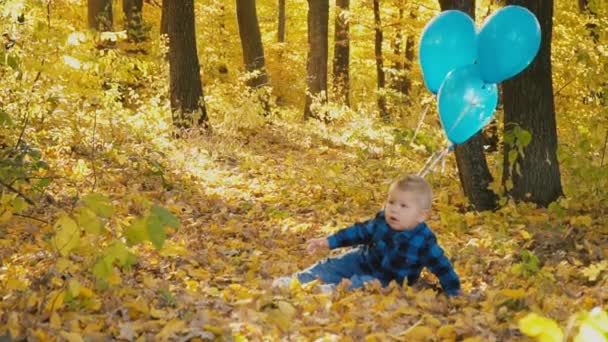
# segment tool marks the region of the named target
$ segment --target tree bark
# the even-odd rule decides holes
[[[313,113],[311,106],[315,97],[322,96],[321,101],[325,103],[327,96],[327,70],[328,48],[328,25],[329,7],[328,0],[308,0],[309,7],[308,16],[308,45],[307,68],[307,86],[306,99],[304,113],[304,118],[307,119],[311,117],[319,117],[318,113]]]
[[[517,76],[503,83],[504,101],[504,119],[505,131],[516,125],[530,132],[532,136],[532,140],[525,150],[525,157],[520,157],[514,162],[518,164],[521,175],[517,172],[510,172],[509,152],[515,147],[504,143],[504,168],[503,185],[510,177],[514,187],[508,192],[516,200],[536,203],[541,206],[547,206],[563,194],[557,157],[557,137],[551,66],[551,52],[553,5],[553,0],[509,0],[506,4],[526,7],[538,18],[541,28],[541,45],[537,56],[530,66]]]
[[[143,0],[123,0],[123,12],[125,16],[126,28],[128,39],[135,42],[140,42],[146,40],[147,36],[147,32],[143,18],[142,13],[143,4]]]
[[[171,0],[163,0],[161,12],[160,35],[167,35],[168,33],[168,23],[167,19],[168,15],[167,12],[168,6],[165,5],[165,1],[166,2]]]
[[[410,74],[413,64],[415,43],[413,34],[407,34],[405,41],[403,39],[403,32],[402,30],[404,14],[403,4],[400,2],[399,6],[398,17],[399,27],[395,38],[394,51],[396,61],[393,66],[396,72],[395,77],[390,84],[391,87],[402,94],[407,98],[411,88],[411,81]],[[412,10],[409,15],[410,19],[415,20],[416,18],[416,13]],[[404,55],[401,57],[402,47],[403,46]]]
[[[281,43],[286,41],[285,40],[285,32],[286,16],[285,7],[286,5],[285,0],[279,0],[278,9],[278,24],[277,41]]]
[[[89,28],[102,32],[103,31],[111,31],[113,26],[112,0],[88,0],[88,24]]]
[[[207,115],[203,95],[203,90],[200,78],[200,70],[195,37],[194,0],[165,0],[162,5],[167,7],[166,11],[169,42],[170,84],[170,94],[173,123],[178,128],[189,128],[197,125],[206,125]]]
[[[248,73],[256,73],[247,80],[247,85],[253,88],[256,88],[267,84],[268,80],[265,65],[264,51],[260,31],[256,10],[256,4],[255,0],[237,0],[236,3],[237,18],[245,67]]]
[[[493,179],[488,167],[483,148],[483,133],[480,131],[463,144],[455,146],[455,155],[460,179],[464,194],[475,209],[480,211],[493,209],[497,207],[498,196],[493,191],[488,188]],[[475,0],[440,0],[439,2],[442,10],[457,9],[469,14],[473,19],[475,14]]]
[[[349,16],[348,13],[350,0],[336,0],[335,27],[335,42],[334,49],[333,72],[334,93],[337,102],[349,106],[350,102],[349,98],[350,92],[349,62],[350,56]]]
[[[378,93],[377,98],[377,102],[381,117],[386,121],[391,120],[386,106],[386,100],[384,94],[385,80],[385,76],[383,64],[382,48],[383,40],[383,33],[381,23],[379,0],[373,0],[374,23],[375,29],[375,53],[377,77],[377,87]]]

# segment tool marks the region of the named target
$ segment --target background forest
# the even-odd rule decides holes
[[[606,341],[608,337],[608,105],[608,3],[603,0],[432,1],[428,0],[257,0],[217,1],[1,0],[0,5],[0,77],[0,340],[109,340],[289,340],[522,341]],[[438,289],[431,273],[415,287],[397,285],[321,294],[315,286],[294,283],[287,289],[271,288],[272,280],[308,266],[324,255],[307,255],[304,242],[373,216],[382,206],[390,180],[405,172],[418,172],[447,141],[437,115],[436,100],[424,85],[416,52],[423,26],[443,9],[461,9],[474,17],[478,26],[496,10],[510,3],[527,7],[538,17],[544,34],[540,53],[528,70],[503,84],[495,121],[436,166],[426,177],[433,186],[435,199],[429,222],[460,276],[464,294],[448,300]]]

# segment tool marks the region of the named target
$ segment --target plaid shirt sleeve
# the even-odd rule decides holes
[[[423,260],[425,265],[431,272],[437,276],[444,290],[448,296],[458,295],[460,292],[460,281],[458,276],[455,272],[448,258],[444,254],[442,248],[438,245],[434,236],[433,235],[428,244],[424,250]]]
[[[362,223],[357,223],[347,228],[343,229],[328,237],[329,247],[333,249],[341,247],[345,247],[363,244],[368,244],[372,242],[374,233],[374,228],[376,224],[376,218]]]

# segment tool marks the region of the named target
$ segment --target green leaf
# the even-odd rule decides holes
[[[137,218],[125,231],[125,236],[127,240],[128,244],[132,245],[137,244],[141,242],[149,240],[149,237],[147,225],[147,220],[144,218]]]
[[[526,130],[523,129],[518,132],[517,141],[518,139],[518,145],[524,147],[528,145],[529,145],[532,140],[532,136],[530,132]]]
[[[149,239],[155,247],[157,249],[161,249],[166,239],[166,234],[164,230],[164,226],[158,217],[154,216],[150,216],[147,221],[147,224]]]
[[[76,222],[66,215],[62,215],[54,225],[54,229],[56,233],[53,242],[55,247],[59,252],[63,256],[67,256],[69,252],[78,246],[80,241],[80,230]]]
[[[80,292],[81,284],[75,279],[70,279],[68,283],[68,290],[72,297],[77,297]]]
[[[96,278],[100,279],[104,279],[104,280],[108,278],[112,271],[111,264],[112,263],[108,264],[106,258],[99,258],[98,260],[93,267],[92,272]]]
[[[12,126],[13,124],[13,122],[10,116],[5,111],[0,109],[0,126]]]
[[[179,226],[179,220],[171,213],[166,209],[158,206],[154,205],[151,210],[151,216],[154,216],[158,218],[160,222],[163,226],[169,226],[177,229]]]
[[[130,253],[122,241],[117,240],[109,246],[106,250],[106,255],[111,261],[118,260],[120,266],[124,266],[129,258]]]
[[[544,342],[562,342],[563,338],[563,333],[561,329],[555,321],[551,319],[540,316],[534,313],[530,313],[518,321],[518,325],[521,332],[528,336],[537,338],[537,341]]]
[[[92,234],[99,235],[102,231],[104,224],[92,210],[86,207],[81,207],[76,210],[75,218],[78,223],[80,227],[84,228],[87,232]]]
[[[99,216],[107,218],[113,215],[115,209],[108,198],[104,196],[99,194],[92,193],[85,196],[82,200],[85,206],[89,208]]]

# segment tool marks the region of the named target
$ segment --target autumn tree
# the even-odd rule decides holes
[[[262,86],[268,83],[267,72],[266,74],[264,52],[256,10],[256,4],[255,0],[237,0],[236,3],[237,18],[240,37],[246,71],[253,74],[247,81],[247,85],[254,88]]]
[[[286,7],[286,0],[279,0],[278,3],[278,20],[277,41],[280,42],[284,42],[285,40],[285,31],[286,15],[285,11]]]
[[[327,71],[328,49],[328,27],[329,5],[328,0],[308,0],[309,9],[307,22],[308,26],[308,45],[307,68],[307,85],[304,118],[314,117],[319,115],[313,113],[311,107],[315,98],[325,101],[327,97]]]
[[[100,31],[111,31],[112,29],[113,23],[112,0],[88,0],[88,24],[89,28]]]
[[[397,23],[398,27],[395,36],[393,46],[393,50],[395,61],[393,65],[394,75],[389,85],[393,89],[407,97],[411,88],[412,83],[410,74],[413,64],[415,44],[413,32],[406,32],[404,41],[403,23],[405,10],[403,5],[403,1],[399,1],[398,6],[398,18]],[[416,13],[414,10],[410,10],[409,15],[409,19],[414,20],[416,19]]]
[[[129,40],[137,42],[144,41],[147,37],[147,28],[143,19],[142,12],[143,0],[123,0],[123,12],[125,16],[125,26]]]
[[[165,9],[169,42],[170,86],[170,93],[172,116],[174,125],[179,128],[188,128],[196,124],[204,124],[207,120],[207,116],[200,76],[200,69],[195,38],[194,9],[194,0],[179,1],[171,0],[164,0],[163,5]]]
[[[509,143],[504,143],[504,172],[503,181],[506,185],[511,181],[513,186],[507,186],[510,195],[517,200],[532,202],[542,206],[548,205],[562,195],[562,189],[559,164],[557,158],[557,138],[552,76],[551,57],[552,24],[553,14],[553,1],[527,0],[508,0],[507,5],[517,5],[525,7],[534,13],[540,23],[541,31],[541,43],[539,52],[530,66],[517,76],[503,83],[504,115],[504,123],[505,135],[511,134],[514,139]],[[527,144],[521,136],[513,135],[515,128],[523,129],[531,134],[531,140],[525,149],[523,155],[517,155],[518,145]]]
[[[378,93],[377,98],[377,102],[381,117],[386,121],[389,120],[389,114],[386,105],[386,99],[384,93],[385,81],[385,77],[382,52],[383,36],[382,24],[380,14],[380,9],[379,0],[373,0],[374,25],[375,33],[375,58],[376,62],[377,84],[377,89]]]
[[[335,22],[334,43],[333,76],[333,89],[336,101],[344,104],[350,106],[350,80],[349,71],[350,49],[349,20],[349,4],[350,0],[337,0],[336,3]]]
[[[488,167],[484,152],[482,131],[480,131],[463,144],[456,145],[455,150],[456,161],[458,166],[459,176],[464,193],[473,207],[478,210],[486,210],[495,208],[497,205],[497,196],[493,191],[488,188],[493,179]],[[475,16],[475,0],[469,0],[460,1],[454,0],[440,0],[439,2],[442,10],[457,9],[469,14],[473,19]]]

